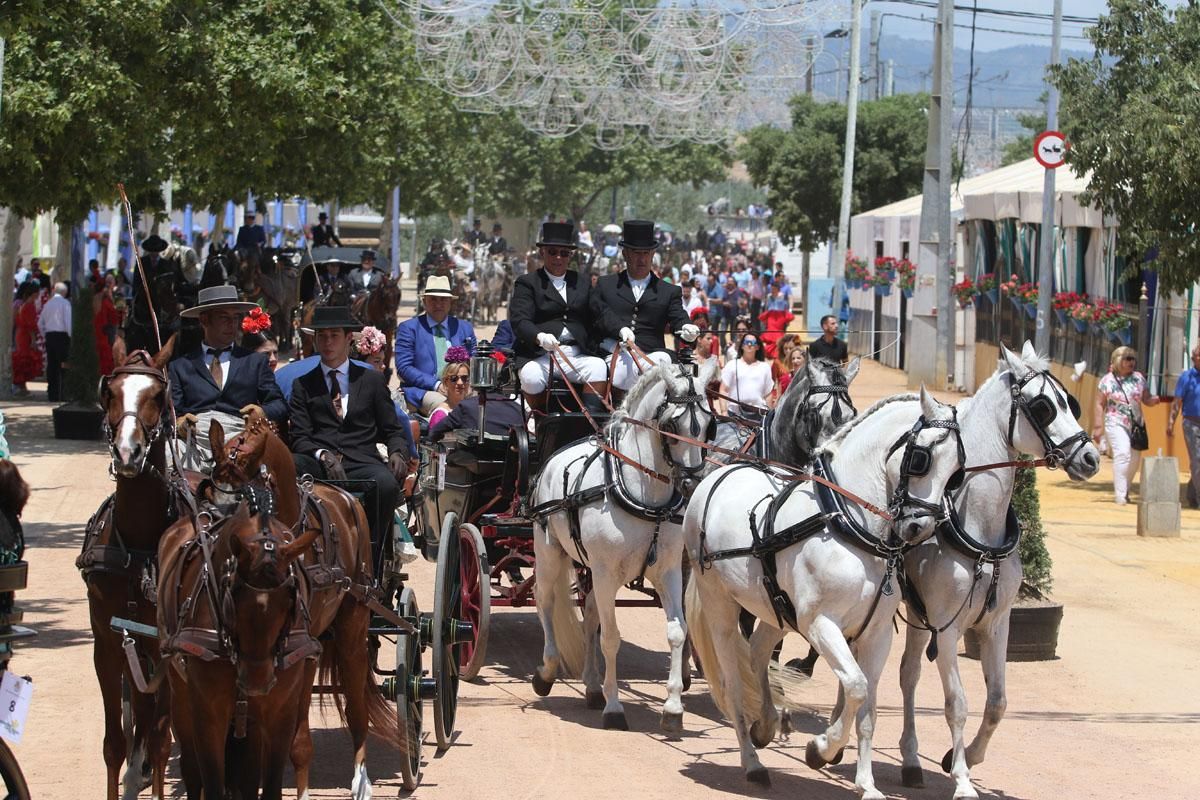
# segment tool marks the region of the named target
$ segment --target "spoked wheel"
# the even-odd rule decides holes
[[[405,734],[401,756],[401,771],[403,788],[409,791],[415,790],[420,781],[421,767],[421,748],[423,732],[422,681],[422,649],[419,634],[402,634],[398,634],[396,648],[396,697],[398,726]],[[419,613],[412,588],[405,588],[401,593],[397,613],[419,627]]]
[[[460,619],[472,625],[472,636],[458,646],[459,677],[463,680],[472,680],[477,676],[485,662],[490,622],[490,570],[484,540],[478,528],[470,523],[464,523],[458,530],[460,551]]]
[[[461,558],[458,515],[451,511],[444,518],[436,568],[434,609],[429,640],[432,650],[432,665],[437,695],[434,702],[435,732],[439,751],[445,750],[451,743],[457,707],[458,686],[460,678],[459,655],[456,651],[456,645],[471,640],[473,633],[470,622],[463,622]]]

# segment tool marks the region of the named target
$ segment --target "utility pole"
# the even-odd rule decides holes
[[[885,87],[885,96],[890,97],[894,95],[894,71],[895,63],[893,59],[888,59],[886,62],[884,83]]]
[[[1042,221],[1039,233],[1039,289],[1035,341],[1035,345],[1039,354],[1048,355],[1050,346],[1050,315],[1053,285],[1056,195],[1056,169],[1046,169],[1044,180]],[[1055,66],[1061,62],[1062,0],[1054,0],[1051,61]],[[1059,94],[1055,84],[1051,81],[1048,86],[1047,105],[1047,130],[1057,130],[1057,125]]]
[[[930,384],[940,389],[952,386],[955,352],[955,310],[952,300],[953,268],[951,257],[954,241],[950,202],[952,176],[953,38],[953,0],[939,0],[938,18],[935,27],[933,86],[928,117],[928,131],[920,223],[916,289],[913,300],[913,314],[908,353],[934,353],[934,360],[909,357],[906,364],[910,385]]]
[[[879,64],[881,29],[881,11],[871,11],[868,59],[868,80],[870,84],[868,99],[877,100],[882,96]]]
[[[802,303],[802,325],[807,318],[810,306],[808,296],[811,273],[811,252],[806,246],[802,253],[802,265],[800,294]],[[806,61],[807,67],[805,75],[805,90],[808,97],[812,99],[813,95],[815,36],[808,36],[806,42]]]
[[[813,95],[814,87],[813,83],[815,37],[809,35],[806,42],[806,60],[805,87],[806,95],[811,98]]]
[[[839,217],[837,247],[831,273],[835,280],[834,292],[835,304],[839,303],[843,292],[844,270],[845,259],[848,247],[855,154],[856,128],[860,69],[861,14],[863,0],[851,0],[850,61],[847,100],[847,115],[841,203]]]

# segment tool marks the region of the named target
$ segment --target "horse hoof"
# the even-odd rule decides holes
[[[833,765],[837,765],[841,763],[843,759],[845,748],[843,748],[838,751],[830,761],[829,764]]]
[[[532,679],[532,685],[535,692],[538,696],[544,697],[550,694],[554,681],[550,680],[548,681],[541,676],[540,672],[535,670],[535,673]]]
[[[953,750],[951,749],[946,752],[941,761],[940,766],[944,773],[951,774],[953,763]]]
[[[819,770],[826,766],[827,762],[821,755],[815,741],[810,740],[805,749],[805,761],[806,765],[815,770]]]
[[[600,710],[607,704],[602,690],[596,690],[588,689],[585,693],[586,708],[593,710]]]
[[[603,715],[603,728],[607,730],[617,730],[628,731],[629,729],[627,721],[624,712],[605,712]]]
[[[798,672],[809,678],[813,676],[815,664],[815,660],[811,662],[807,659],[793,658],[788,661],[785,666]]]
[[[920,766],[903,766],[901,775],[902,785],[909,788],[924,788],[925,784],[923,770]]]
[[[681,733],[683,729],[683,713],[677,713],[663,712],[661,717],[660,724],[661,730],[667,733],[676,734]]]
[[[765,767],[760,766],[747,771],[746,778],[749,782],[757,784],[766,787],[770,787],[771,783],[770,775]]]
[[[767,724],[763,720],[759,720],[752,724],[749,733],[753,746],[760,749],[768,746],[774,738],[773,732]]]

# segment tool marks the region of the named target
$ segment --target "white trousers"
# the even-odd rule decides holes
[[[637,381],[643,371],[651,368],[640,355],[634,356],[628,348],[621,347],[620,352],[613,375],[613,387],[625,391],[629,390]],[[656,364],[671,364],[671,358],[666,352],[654,351],[646,354],[648,358]]]
[[[570,367],[562,357],[555,360],[555,371],[571,383],[599,383],[607,380],[607,367],[602,359],[584,354],[578,346],[571,344],[563,344],[560,348],[570,362]],[[526,363],[519,372],[519,378],[522,390],[526,393],[532,395],[544,392],[548,381],[551,359],[551,353],[544,354]]]
[[[1137,473],[1140,462],[1140,452],[1131,448],[1129,431],[1123,425],[1106,419],[1105,426],[1106,437],[1110,447],[1113,460],[1113,472],[1114,494],[1116,502],[1121,503],[1126,502],[1130,485]]]
[[[213,461],[209,433],[212,420],[220,421],[226,442],[243,432],[245,425],[244,418],[213,410],[197,414],[198,419],[195,429],[195,447],[191,449],[185,439],[172,439],[179,468],[210,474],[213,467]]]

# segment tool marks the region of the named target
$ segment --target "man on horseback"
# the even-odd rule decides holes
[[[239,228],[235,242],[235,250],[248,253],[260,251],[266,247],[266,235],[263,226],[256,223],[256,212],[248,207],[244,216],[244,224]]]
[[[351,334],[362,329],[346,307],[318,307],[305,333],[312,333],[321,363],[294,383],[290,402],[292,451],[297,470],[319,478],[373,480],[363,499],[367,513],[376,565],[400,497],[400,483],[408,473],[409,443],[401,428],[382,373],[350,362]],[[389,454],[386,466],[379,454],[375,444],[384,443]]]
[[[489,255],[503,255],[507,253],[508,249],[508,245],[503,235],[502,225],[498,222],[493,224],[491,241],[489,243]]]
[[[115,348],[123,353],[131,353],[140,350],[158,352],[161,343],[165,344],[172,334],[179,333],[181,329],[180,304],[178,298],[187,293],[186,282],[178,262],[161,258],[169,244],[155,233],[142,242],[143,255],[141,261],[146,280],[144,285],[140,277],[134,274],[132,311],[126,318],[123,330],[118,330],[117,336],[121,343]],[[157,320],[157,338],[151,308]]]
[[[605,352],[620,351],[612,379],[613,387],[625,391],[633,385],[642,371],[653,365],[644,363],[638,364],[627,345],[634,344],[655,363],[671,363],[672,357],[666,349],[664,333],[668,328],[685,341],[694,342],[699,334],[699,328],[691,323],[683,306],[680,287],[661,281],[651,270],[654,255],[659,245],[652,221],[625,220],[620,244],[627,269],[617,274],[601,276],[591,295],[591,309],[601,335],[607,337],[600,345]]]
[[[220,420],[227,433],[239,431],[243,428],[242,417],[256,408],[271,420],[282,421],[286,416],[286,404],[268,364],[268,354],[251,351],[235,345],[242,319],[256,305],[238,299],[236,287],[219,286],[200,290],[198,305],[182,312],[183,317],[198,319],[203,333],[203,343],[174,361],[170,367],[171,391],[181,434],[189,425],[201,423],[201,430],[207,437],[207,420],[215,417]]]
[[[439,377],[443,366],[445,353],[450,347],[475,342],[475,334],[470,323],[449,314],[455,297],[448,278],[436,275],[429,278],[422,299],[425,312],[398,325],[395,340],[395,361],[406,401],[427,418],[437,406],[447,401]]]
[[[589,281],[567,268],[571,257],[576,249],[574,226],[570,223],[545,222],[538,243],[544,266],[535,272],[522,275],[516,279],[509,309],[509,319],[516,335],[515,350],[521,386],[531,406],[544,411],[544,396],[552,358],[561,375],[573,383],[586,385],[585,396],[598,401],[604,395],[607,370],[603,360],[591,355],[591,330],[595,324],[591,304],[592,289]]]
[[[319,221],[317,225],[312,226],[312,247],[318,247],[335,245],[341,248],[342,244],[340,239],[334,231],[333,227],[328,221],[328,214],[325,212],[320,212],[318,216]]]
[[[349,276],[349,280],[353,293],[357,295],[362,292],[369,293],[379,288],[383,281],[383,273],[375,269],[375,253],[371,250],[363,250],[361,254],[361,262],[360,267],[352,270]]]

